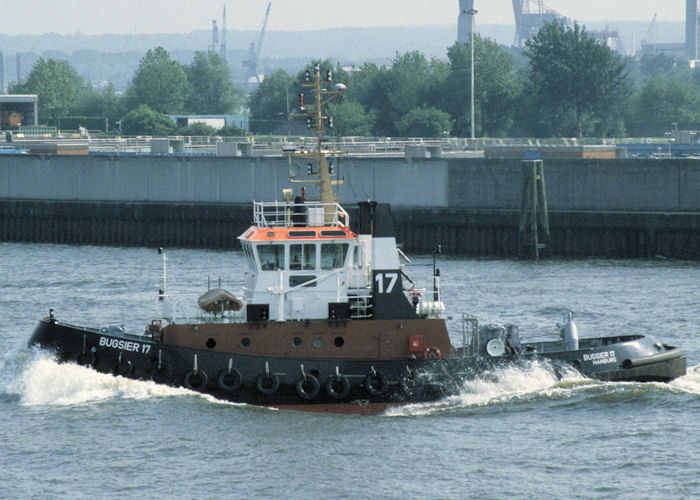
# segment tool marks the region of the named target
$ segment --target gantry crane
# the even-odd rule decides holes
[[[250,91],[250,82],[253,77],[258,84],[260,84],[260,76],[257,67],[261,50],[263,44],[264,36],[269,16],[271,6],[271,2],[268,4],[263,23],[257,41],[257,43],[254,41],[250,43],[247,60],[243,61],[243,65],[247,67],[247,70],[245,80],[245,85],[246,91]]]
[[[523,42],[536,33],[545,22],[551,22],[555,20],[563,20],[567,19],[550,8],[544,5],[543,0],[512,0],[516,26],[515,45],[522,46]]]

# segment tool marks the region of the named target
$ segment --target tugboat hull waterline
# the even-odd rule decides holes
[[[316,151],[288,151],[291,174],[294,160],[303,160],[319,187],[319,199],[307,201],[304,187],[296,198],[291,188],[283,190],[283,202],[254,202],[252,226],[239,237],[248,264],[246,285],[240,297],[219,288],[209,290],[198,299],[202,317],[193,322],[167,316],[150,322],[143,334],[128,334],[119,327],[91,328],[62,323],[52,311],[36,328],[28,344],[51,350],[60,361],[76,362],[104,373],[184,387],[230,401],[281,408],[348,413],[378,413],[393,405],[434,401],[459,392],[465,382],[499,366],[545,361],[555,370],[575,370],[591,378],[609,381],[669,381],[686,373],[686,360],[680,349],[663,344],[652,337],[633,334],[580,339],[571,313],[565,314],[558,341],[522,342],[516,325],[480,325],[475,317],[462,314],[462,345],[456,348],[449,337],[439,287],[439,272],[434,265],[432,290],[419,289],[406,273],[401,259],[409,261],[397,246],[389,205],[361,202],[358,223],[351,227],[349,214],[335,201],[332,186],[343,181],[330,179],[333,171],[326,158],[335,154],[322,149],[322,136],[329,119],[322,114],[322,106],[342,93],[344,85],[336,85],[335,90],[324,90],[320,84],[330,82],[330,72],[323,81],[317,65],[313,75],[308,71],[306,85],[315,91],[315,104],[305,105],[301,94],[298,102],[317,138]],[[164,257],[164,284],[159,298],[167,300]]]
[[[659,344],[653,337],[635,336],[581,339],[579,349],[554,351],[558,342],[522,344],[518,347],[506,345],[511,354],[490,356],[485,345],[482,355],[472,355],[467,348],[454,349],[442,342],[441,335],[422,335],[415,332],[430,332],[422,322],[431,320],[376,321],[371,326],[362,321],[301,322],[297,323],[189,324],[169,325],[162,329],[156,324],[152,334],[147,336],[116,334],[64,324],[49,316],[39,323],[29,343],[55,352],[60,361],[76,362],[100,372],[187,388],[207,393],[224,400],[272,407],[343,413],[378,413],[390,406],[408,403],[433,401],[459,392],[465,380],[472,379],[499,365],[529,363],[537,359],[548,360],[554,369],[573,368],[592,378],[608,381],[669,381],[686,373],[686,360],[679,349]],[[304,355],[305,346],[327,350],[329,354],[323,358]],[[482,327],[482,331],[499,331],[498,327]],[[500,336],[494,336],[496,348],[502,345]],[[247,348],[255,354],[242,354]]]

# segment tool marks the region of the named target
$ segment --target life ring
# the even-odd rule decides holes
[[[440,349],[434,346],[428,346],[424,351],[423,355],[424,359],[441,359],[441,353]]]
[[[309,374],[305,377],[301,378],[297,381],[295,386],[297,394],[302,398],[308,400],[314,399],[318,395],[320,391],[320,381],[314,376]]]
[[[194,390],[203,390],[206,388],[208,380],[207,374],[201,369],[195,371],[194,369],[186,373],[184,380],[184,383],[187,388]]]
[[[341,399],[345,397],[349,394],[351,387],[350,382],[347,377],[342,376],[331,375],[327,381],[325,385],[325,389],[329,396],[335,399]]]
[[[261,373],[256,377],[255,384],[256,388],[261,394],[266,395],[271,395],[275,393],[278,389],[280,384],[279,379],[275,374],[269,374]]]
[[[378,396],[385,392],[388,386],[388,381],[386,376],[382,372],[376,371],[377,372],[372,372],[367,375],[364,380],[364,386],[366,391],[370,394],[374,396]]]
[[[219,374],[217,382],[220,389],[229,392],[235,392],[241,388],[242,384],[242,376],[237,370],[233,369],[223,369]]]
[[[97,359],[96,358],[96,353],[93,349],[95,348],[91,348],[81,353],[77,357],[77,361],[79,365],[86,366],[90,366],[95,367]]]

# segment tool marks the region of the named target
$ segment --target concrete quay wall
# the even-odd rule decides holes
[[[249,203],[253,200],[273,200],[281,198],[281,189],[300,186],[289,181],[290,170],[306,177],[306,166],[297,161],[290,169],[287,158],[164,157],[82,156],[63,157],[42,155],[0,157],[0,199],[31,200],[99,201],[175,203]],[[336,159],[336,167],[345,183],[338,188],[339,200],[347,205],[368,199],[390,203],[394,206],[516,210],[520,209],[521,181],[520,161],[509,159],[432,159],[374,158]],[[544,164],[548,204],[551,210],[682,212],[700,211],[700,160],[625,159],[621,160],[547,160]]]
[[[286,158],[88,157],[25,156],[0,158],[0,241],[24,241],[95,244],[238,248],[237,238],[253,219],[251,201],[281,199],[281,189],[301,185],[289,183],[289,165]],[[552,236],[550,254],[565,256],[648,257],[659,255],[678,258],[700,259],[700,163],[688,160],[546,160],[544,166]],[[339,187],[339,200],[349,209],[358,201],[369,199],[391,203],[400,239],[410,252],[430,252],[439,244],[450,254],[516,256],[521,187],[519,160],[457,159],[344,158],[336,166],[345,183]],[[293,164],[290,170],[305,173],[306,165]]]

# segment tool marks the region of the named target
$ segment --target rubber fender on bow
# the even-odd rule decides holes
[[[403,393],[406,398],[410,399],[420,397],[423,393],[425,389],[425,384],[415,376],[409,376],[401,379],[400,384]]]
[[[255,382],[256,389],[263,395],[271,395],[275,393],[278,389],[280,384],[279,379],[275,374],[272,373],[268,374],[262,373],[256,377]]]
[[[320,391],[320,383],[318,379],[313,375],[307,374],[305,378],[301,378],[297,381],[295,386],[297,394],[302,398],[308,400],[314,399],[318,395]]]
[[[341,399],[345,397],[350,393],[351,386],[350,382],[347,377],[331,375],[327,381],[325,385],[325,389],[328,395],[335,399]]]
[[[94,367],[97,361],[96,352],[91,348],[77,356],[77,361],[79,365],[85,366],[89,366]]]
[[[189,371],[185,376],[184,381],[185,386],[190,389],[195,390],[204,390],[207,386],[208,378],[206,373],[202,369]]]
[[[117,362],[114,368],[114,375],[121,375],[126,377],[130,377],[134,375],[135,369],[131,361],[125,360],[121,360]]]
[[[229,370],[224,368],[219,374],[217,382],[220,389],[229,392],[235,392],[241,388],[242,384],[242,376],[238,371],[234,369]]]
[[[151,380],[157,383],[165,383],[168,379],[168,374],[165,369],[161,368],[161,369],[155,367],[150,370],[149,375]]]
[[[372,372],[367,375],[364,380],[364,386],[366,391],[371,395],[378,396],[384,393],[388,387],[388,381],[386,376],[382,372],[376,371],[377,372]]]

